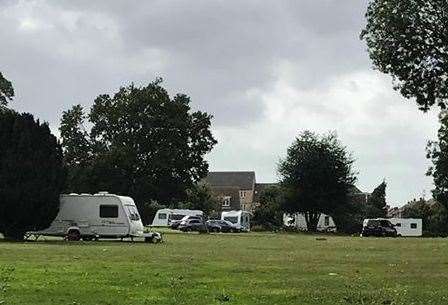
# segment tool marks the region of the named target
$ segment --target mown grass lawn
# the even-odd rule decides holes
[[[188,234],[165,234],[166,242],[158,245],[107,241],[70,243],[59,241],[16,243],[0,242],[0,288],[7,282],[6,292],[0,292],[0,303],[11,304],[216,304],[448,304],[448,239],[363,239],[355,237],[329,237],[325,240],[318,240],[312,235],[251,233],[206,235]]]

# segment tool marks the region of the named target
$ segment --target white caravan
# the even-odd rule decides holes
[[[422,236],[422,219],[404,218],[389,218],[385,220],[389,220],[394,226],[397,232],[397,236],[408,237],[415,237]],[[364,220],[364,227],[366,224],[366,220]]]
[[[169,226],[172,220],[180,220],[186,216],[203,216],[203,212],[199,210],[177,209],[161,209],[157,211],[152,223],[152,226],[157,227],[162,227]]]
[[[296,213],[294,214],[284,214],[283,219],[284,225],[288,227],[293,227],[299,230],[304,231],[308,230],[305,217],[302,213]],[[321,213],[317,226],[317,231],[322,232],[336,232],[336,226],[332,217]]]
[[[111,238],[140,237],[144,236],[143,231],[143,226],[136,206],[132,198],[102,192],[94,195],[88,194],[77,194],[61,195],[59,211],[55,219],[48,229],[36,232],[29,232],[33,235],[63,236],[71,240],[77,240],[81,239],[88,240],[95,238]]]
[[[250,213],[246,211],[240,210],[234,210],[232,211],[226,211],[222,212],[221,216],[221,220],[224,220],[229,221],[235,225],[241,227],[242,230],[246,231],[250,231]]]

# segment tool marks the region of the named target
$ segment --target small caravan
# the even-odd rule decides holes
[[[203,211],[198,210],[178,209],[161,209],[156,212],[152,224],[152,226],[157,227],[162,227],[169,226],[171,222],[176,220],[176,221],[180,220],[186,216],[203,216]]]
[[[422,219],[404,218],[390,218],[389,220],[394,226],[397,232],[398,237],[399,236],[408,237],[415,237],[422,236]]]
[[[95,238],[108,238],[143,237],[143,225],[138,211],[132,198],[102,192],[97,194],[75,194],[61,195],[59,212],[49,228],[36,232],[29,232],[33,235],[63,236],[71,240],[77,240],[81,239],[88,240]]]
[[[298,213],[293,214],[283,214],[283,220],[284,226],[288,227],[292,227],[297,229],[301,231],[307,231],[308,229],[306,221],[304,214]],[[332,217],[328,215],[321,214],[317,225],[317,231],[322,232],[336,232],[336,226],[334,221]]]
[[[415,237],[422,236],[422,219],[404,218],[378,218],[372,220],[376,220],[380,221],[385,220],[391,223],[396,232],[396,236],[409,237]],[[364,219],[363,223],[363,227],[366,227],[368,222],[373,219]]]
[[[221,220],[225,220],[230,222],[239,227],[241,227],[242,230],[246,231],[250,231],[250,213],[246,211],[240,210],[234,210],[232,211],[226,211],[222,212],[221,216]]]

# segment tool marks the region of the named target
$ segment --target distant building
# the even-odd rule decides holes
[[[202,182],[208,185],[212,191],[221,203],[221,207],[223,211],[234,210],[243,210],[252,212],[259,203],[262,192],[268,188],[278,186],[278,183],[256,183],[256,176],[254,171],[221,171],[219,172],[210,172]],[[361,191],[354,185],[350,191],[350,197],[357,203],[362,204],[366,203],[371,194]],[[334,222],[331,216],[322,214],[320,223],[322,228],[326,230],[335,228]],[[289,223],[296,226],[301,229],[306,229],[306,223],[304,228],[304,217],[300,215],[295,215],[291,219],[287,218],[289,222],[294,219],[295,224]]]
[[[203,183],[207,184],[215,195],[220,200],[223,211],[230,210],[240,210],[251,211],[255,196],[256,180],[254,171],[223,171],[221,172],[209,172],[206,178],[203,179]]]

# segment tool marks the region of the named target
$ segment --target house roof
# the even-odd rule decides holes
[[[213,187],[237,187],[243,190],[249,190],[254,188],[255,180],[255,172],[251,171],[227,171],[225,172],[210,172],[205,179],[204,177],[204,182]]]

